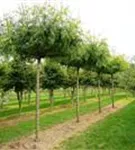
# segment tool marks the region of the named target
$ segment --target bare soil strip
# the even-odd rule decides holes
[[[118,106],[113,109],[112,110],[111,105],[107,106],[102,109],[102,113],[99,114],[98,111],[94,112],[94,113],[81,116],[80,117],[80,122],[78,123],[77,124],[75,119],[74,119],[61,124],[56,125],[51,128],[44,131],[40,131],[40,136],[39,134],[40,140],[40,141],[36,143],[34,140],[34,135],[22,138],[22,139],[15,142],[10,143],[7,145],[0,148],[2,150],[32,150],[36,149],[41,150],[51,150],[56,149],[54,148],[60,149],[60,143],[76,134],[77,134],[84,131],[85,130],[91,125],[95,123],[100,120],[104,119],[107,116],[119,110],[125,106],[132,101],[127,101],[124,99],[119,101],[114,105]]]
[[[6,119],[0,119],[0,128],[11,127],[16,125],[20,122],[31,120],[35,118],[35,112],[31,112],[33,113],[24,114],[23,116],[23,114],[20,116],[15,117],[11,119],[12,118],[8,119],[10,118]],[[67,105],[55,106],[53,111],[50,111],[50,108],[46,108],[42,110],[40,110],[40,116],[44,116],[46,115],[53,114],[64,111],[68,109],[71,109],[72,107],[72,105],[70,104],[65,104]],[[96,101],[96,99],[90,99],[90,103],[89,101],[81,104],[83,105],[83,106],[91,103],[92,102]]]

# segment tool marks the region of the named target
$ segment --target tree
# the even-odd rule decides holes
[[[83,87],[83,93],[84,101],[86,101],[86,91],[87,87],[92,87],[96,86],[96,73],[91,71],[85,70],[84,69],[81,73],[80,78],[80,83]],[[92,95],[92,92],[91,93]]]
[[[54,93],[54,89],[56,89],[62,87],[64,78],[64,73],[60,65],[61,64],[59,64],[55,62],[49,62],[45,65],[44,69],[43,80],[42,86],[44,89],[48,89],[49,91],[49,97],[51,109],[52,109],[52,108],[54,101],[54,96],[53,98]]]
[[[26,85],[26,89],[25,89],[28,94],[28,103],[30,106],[31,96],[31,92],[33,92],[31,91],[36,92],[36,71],[34,67],[36,66],[33,64],[27,63],[26,66],[26,71],[28,72],[25,73]]]
[[[22,106],[23,94],[24,90],[34,88],[32,87],[31,86],[32,81],[33,83],[33,79],[29,77],[32,77],[31,74],[30,66],[29,68],[23,60],[20,60],[20,58],[16,57],[16,59],[11,62],[11,66],[10,69],[7,74],[6,82],[4,82],[3,87],[2,87],[4,91],[7,91],[11,89],[14,89],[15,93],[16,93],[19,107],[19,115],[21,112]]]
[[[74,50],[74,48],[78,42],[80,38],[78,33],[80,29],[80,26],[78,21],[74,19],[69,15],[68,10],[64,8],[60,8],[59,10],[47,4],[43,6],[35,6],[31,8],[27,7],[21,9],[17,12],[17,16],[16,20],[11,19],[11,23],[13,27],[11,31],[12,31],[10,35],[10,41],[14,51],[22,57],[26,59],[36,59],[37,63],[37,67],[36,96],[36,140],[38,139],[39,123],[39,111],[40,95],[39,91],[40,85],[40,69],[41,59],[49,57],[50,58],[59,57],[63,57],[67,55],[70,51]]]
[[[68,92],[71,94],[69,94],[71,97],[71,102],[73,107],[74,105],[75,94],[76,86],[76,69],[75,68],[66,66],[66,69],[65,66],[63,66],[64,68],[63,72],[64,70],[64,77],[62,85],[62,87],[65,89],[63,90],[68,89]]]
[[[68,55],[70,56],[65,59],[61,61],[61,63],[68,66],[68,67],[72,67],[76,68],[76,87],[77,93],[76,97],[77,95],[76,102],[76,122],[77,122],[81,121],[79,119],[79,72],[81,68],[85,65],[85,60],[86,58],[85,53],[86,55],[85,50],[85,46],[82,39],[78,42],[77,48],[76,46],[75,50],[76,51],[71,54],[73,55]]]
[[[135,94],[135,64],[133,63],[129,63],[129,67],[124,71],[119,73],[120,74],[116,74],[118,79],[117,78],[118,82],[118,86],[123,89],[124,89],[127,94],[127,91],[130,91],[134,96]],[[127,99],[127,95],[126,93],[126,97]]]
[[[110,77],[111,83],[111,90],[112,88],[111,92],[112,90],[111,94],[112,104],[112,108],[116,107],[114,105],[114,75],[119,72],[121,72],[127,69],[128,67],[128,63],[125,61],[123,56],[114,56],[110,58],[108,65],[105,72],[109,74],[110,74],[111,78]]]
[[[94,37],[90,38],[88,40],[87,51],[87,55],[85,56],[89,57],[87,59],[86,65],[86,69],[95,71],[97,73],[98,77],[97,86],[98,84],[98,102],[99,112],[101,112],[101,99],[100,92],[101,84],[100,86],[101,79],[101,75],[104,71],[105,66],[106,67],[108,59],[110,56],[109,50],[107,42],[103,39],[99,40]]]
[[[8,65],[4,63],[2,64],[0,64],[0,90],[1,94],[0,99],[0,107],[2,110],[4,102],[8,100],[6,99],[5,98],[5,92],[3,88],[4,85],[7,81],[8,67]]]

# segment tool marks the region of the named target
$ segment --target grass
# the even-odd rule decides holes
[[[135,101],[133,101],[133,102],[129,104],[124,108],[116,113],[109,116],[105,119],[95,124],[90,127],[84,132],[79,135],[77,135],[64,142],[61,147],[62,150],[135,150]]]
[[[29,135],[30,134],[34,132],[34,124],[35,124],[34,120],[31,120],[27,121],[21,122],[13,126],[0,128],[0,142],[1,144],[4,143],[14,140],[15,140],[23,136]],[[75,118],[75,110],[74,110],[70,108],[61,112],[58,112],[54,114],[45,115],[40,118],[40,125],[41,129],[46,129],[52,126],[63,122],[71,119]],[[80,106],[80,114],[82,115],[87,113],[91,113],[99,108],[97,102],[93,102],[87,105],[84,105]],[[106,98],[102,100],[102,107],[107,105],[111,103],[110,98]],[[126,96],[123,94],[119,94],[115,96],[115,101],[122,99],[122,98]]]
[[[19,112],[18,103],[16,99],[12,99],[12,101],[10,101],[5,107],[4,105],[4,109],[0,110],[0,119],[5,119],[7,118],[19,116]],[[25,99],[22,103],[22,111],[21,109],[22,114],[24,114],[30,112],[34,112],[36,108],[35,107],[35,100],[34,93],[32,94],[31,105],[28,105],[28,103]],[[64,93],[57,92],[56,96],[53,98],[55,99],[54,106],[58,106],[63,105],[71,104],[71,102],[70,97],[64,98],[62,94]],[[50,108],[50,104],[47,97],[49,96],[45,95],[45,97],[42,92],[40,99],[41,99],[40,104],[40,109]],[[86,98],[87,99],[95,97],[95,96],[94,92],[93,95],[87,95]],[[84,101],[83,100],[83,96],[80,96],[80,100]],[[105,93],[101,95],[106,95],[106,93]],[[12,95],[12,97],[16,97],[14,96]]]
[[[18,106],[19,105],[12,107],[5,110],[4,108],[0,113],[0,118],[5,118],[13,116],[17,116],[19,115],[19,111]],[[70,98],[57,97],[56,102],[55,100],[54,106],[64,105],[69,104],[71,103]],[[35,111],[36,107],[35,108],[35,104],[31,104],[33,105],[27,105],[22,107],[22,112],[21,110],[22,114],[23,114],[23,113]],[[42,109],[49,108],[50,106],[50,104],[47,100],[47,99],[43,101],[41,98],[40,109]],[[89,96],[85,98],[91,98],[95,96]],[[80,97],[80,101],[81,100],[84,98]]]

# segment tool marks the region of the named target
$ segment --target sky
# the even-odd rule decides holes
[[[135,0],[47,0],[56,5],[64,4],[62,5],[67,6],[68,6],[71,12],[74,17],[80,18],[81,21],[84,29],[88,30],[92,33],[91,34],[99,36],[107,39],[111,50],[115,53],[120,54],[124,54],[130,57],[134,56],[135,54],[135,10],[134,8],[135,4]],[[1,0],[0,3],[0,17],[5,13],[10,12],[15,9],[22,3],[25,3],[29,5],[41,3],[41,4],[45,2],[45,0]]]

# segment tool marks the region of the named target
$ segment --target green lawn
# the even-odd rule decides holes
[[[0,128],[0,143],[3,143],[11,141],[19,138],[19,137],[28,135],[34,132],[34,124],[35,126],[34,120],[28,120],[30,121],[26,121],[18,123],[15,126],[5,127]],[[52,126],[63,122],[69,120],[73,118],[75,118],[75,109],[72,109],[70,108],[61,112],[58,112],[54,114],[50,114],[42,116],[40,119],[40,123],[41,129],[46,129]],[[80,106],[80,112],[81,116],[83,114],[90,113],[98,109],[98,105],[97,102],[92,102],[88,104]],[[104,98],[102,101],[102,106],[105,106],[111,103],[111,102],[110,98]],[[115,101],[119,100],[125,97],[125,94],[119,94],[115,96]]]
[[[84,132],[77,136],[77,135],[64,142],[61,147],[62,150],[135,150],[135,101],[134,101],[121,110],[109,116],[105,119],[93,125]]]
[[[0,119],[10,118],[11,116],[11,118],[19,116],[19,112],[18,103],[17,99],[15,99],[15,95],[12,94],[11,97],[11,99],[7,105],[6,104],[2,110],[0,110]],[[55,97],[54,95],[55,103],[54,101],[54,106],[58,106],[63,105],[71,104],[71,101],[69,96],[68,95],[65,99],[62,92],[56,92]],[[31,100],[31,105],[28,105],[28,104],[27,100],[23,100],[22,105],[22,112],[21,110],[22,114],[24,114],[30,112],[35,112],[36,107],[35,106],[35,95],[33,92]],[[40,101],[40,109],[45,109],[50,107],[50,104],[48,100],[48,95],[46,94],[47,95],[43,94],[47,92],[43,92],[42,94],[41,92]],[[92,98],[95,97],[95,93],[94,92],[91,96],[91,94],[87,94],[86,99]],[[83,102],[83,97],[81,93],[80,97],[80,101],[81,99]],[[105,92],[101,95],[107,95],[109,94]]]

